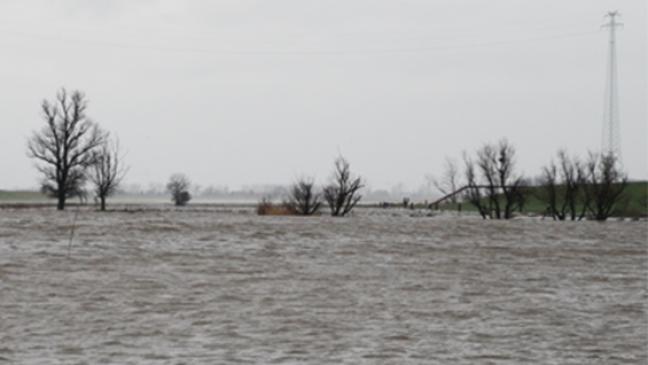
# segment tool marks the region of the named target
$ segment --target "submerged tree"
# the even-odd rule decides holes
[[[465,178],[467,183],[464,195],[464,199],[475,207],[483,219],[490,217],[490,210],[488,206],[485,202],[484,197],[481,191],[481,186],[478,185],[476,178],[474,162],[469,157],[464,155],[465,173]]]
[[[346,216],[356,205],[360,201],[362,197],[359,192],[364,186],[361,177],[353,177],[350,171],[350,164],[342,157],[338,157],[335,162],[335,170],[332,178],[332,182],[324,188],[323,192],[324,198],[329,206],[332,216]]]
[[[434,178],[436,177],[431,177],[431,182],[439,192],[446,196],[451,194],[457,191],[459,186],[459,170],[456,161],[448,157],[446,157],[443,175],[440,179]],[[457,203],[457,195],[450,195],[450,203]]]
[[[521,210],[524,204],[524,190],[522,177],[516,174],[514,170],[515,164],[515,149],[507,140],[503,139],[497,145],[487,144],[477,151],[476,167],[482,179],[478,182],[474,163],[469,158],[465,158],[466,164],[466,178],[468,186],[465,196],[479,211],[483,218],[508,219],[512,218],[514,210]],[[481,190],[486,193],[482,196]]]
[[[67,198],[84,195],[83,186],[86,180],[86,169],[93,164],[96,150],[106,140],[106,134],[86,116],[87,101],[81,92],[75,91],[70,95],[63,89],[57,94],[55,103],[44,100],[41,107],[44,119],[47,125],[40,131],[34,133],[28,142],[28,156],[37,160],[37,168],[43,175],[41,190],[48,195],[57,199],[57,210],[64,210]]]
[[[127,170],[121,159],[118,142],[111,143],[106,140],[99,150],[95,152],[94,161],[90,170],[89,178],[93,184],[95,196],[100,200],[100,207],[101,211],[106,211],[106,199],[114,194],[125,175]]]
[[[191,200],[191,196],[189,192],[190,184],[191,186],[189,179],[185,175],[181,174],[175,174],[170,177],[169,181],[166,186],[167,191],[171,194],[172,200],[176,206],[184,206]]]
[[[586,163],[585,183],[584,185],[586,198],[588,202],[587,208],[594,219],[601,221],[606,221],[614,211],[621,199],[624,191],[627,186],[627,177],[621,170],[618,160],[614,154],[605,154],[601,155],[590,153],[589,157]]]
[[[585,174],[582,163],[576,158],[570,158],[564,150],[558,151],[558,165],[552,160],[548,166],[544,167],[540,182],[542,189],[540,197],[547,205],[547,212],[552,215],[554,220],[581,220],[585,215],[588,204],[584,190],[585,180]]]
[[[302,178],[291,186],[288,199],[285,203],[286,207],[297,215],[312,215],[318,213],[322,203],[321,195],[315,191],[315,185],[313,179]]]

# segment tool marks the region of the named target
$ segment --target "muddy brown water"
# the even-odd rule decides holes
[[[407,213],[364,210],[349,219],[281,217],[258,217],[246,210],[155,211],[101,213],[81,211],[68,258],[68,242],[74,211],[61,213],[42,209],[0,210],[0,364],[216,364],[220,363],[405,364],[643,364],[647,363],[648,324],[647,317],[647,222],[556,222],[527,219],[499,222],[463,217],[410,217]]]

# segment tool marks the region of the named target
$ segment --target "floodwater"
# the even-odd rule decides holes
[[[406,212],[362,210],[349,219],[255,216],[250,209],[200,209],[99,213],[87,210],[79,213],[71,248],[68,243],[75,211],[57,213],[49,209],[0,210],[0,364],[213,364],[225,363],[398,364],[646,364],[648,347],[647,294],[647,222],[557,222],[527,219],[502,222],[463,217],[410,217]]]

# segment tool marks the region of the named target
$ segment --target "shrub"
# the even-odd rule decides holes
[[[263,198],[257,205],[256,210],[258,215],[281,216],[291,215],[295,215],[298,213],[288,205],[284,204],[274,204],[271,200],[267,198]]]

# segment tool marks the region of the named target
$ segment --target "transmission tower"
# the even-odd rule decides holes
[[[611,11],[606,14],[608,22],[601,27],[609,29],[609,50],[605,93],[603,126],[601,152],[605,154],[611,154],[615,156],[620,163],[621,161],[621,151],[620,128],[618,97],[618,81],[616,51],[616,29],[624,24],[617,22],[617,17],[620,16],[619,11]]]

